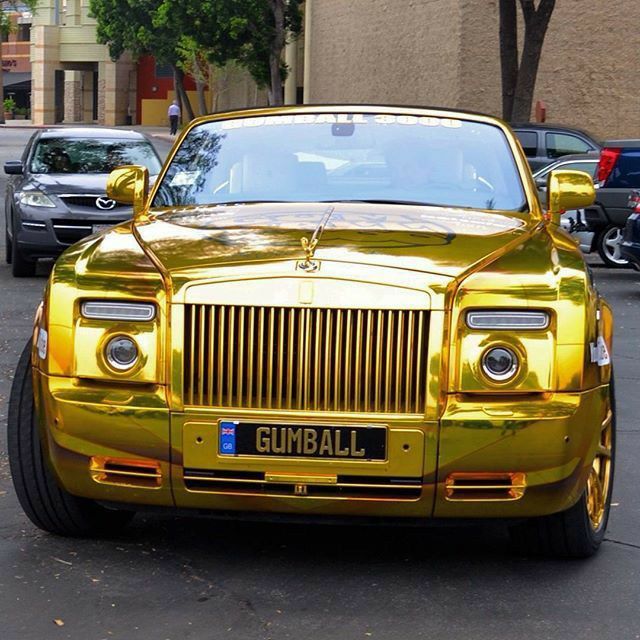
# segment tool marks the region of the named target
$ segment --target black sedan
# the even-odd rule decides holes
[[[106,197],[106,183],[109,172],[117,166],[135,164],[147,166],[153,181],[160,171],[161,161],[149,140],[138,132],[94,127],[79,128],[42,130],[35,133],[27,145],[20,161],[5,162],[4,171],[12,177],[8,181],[5,203],[6,227],[6,261],[12,264],[12,272],[15,277],[34,276],[37,258],[55,258],[69,246],[84,237],[130,218],[132,209]]]

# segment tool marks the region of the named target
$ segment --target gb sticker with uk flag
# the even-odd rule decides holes
[[[225,421],[219,422],[220,428],[219,453],[223,455],[235,455],[236,451],[236,429],[239,422]]]

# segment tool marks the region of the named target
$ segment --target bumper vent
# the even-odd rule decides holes
[[[184,483],[188,490],[195,492],[242,495],[296,496],[317,497],[328,497],[379,500],[416,500],[420,498],[422,487],[421,478],[395,478],[360,476],[337,476],[335,483],[320,484],[297,482],[287,482],[282,478],[276,481],[266,479],[269,474],[258,472],[215,471],[192,469],[184,469]]]
[[[92,457],[90,465],[90,471],[93,479],[97,482],[105,484],[112,484],[153,489],[161,487],[162,479],[159,463],[153,461],[116,459],[112,458]]]
[[[196,305],[185,305],[184,400],[186,406],[205,406],[327,411],[422,414],[425,407],[429,313],[421,310],[368,310]]]
[[[519,500],[524,495],[526,487],[526,474],[519,472],[514,473],[455,473],[448,476],[445,482],[445,498],[450,501],[512,501]]]

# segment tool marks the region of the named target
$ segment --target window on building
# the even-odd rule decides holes
[[[580,153],[585,153],[592,150],[592,147],[583,140],[574,135],[559,133],[546,133],[547,156],[551,158],[557,158],[566,155]]]
[[[8,33],[2,32],[0,35],[0,42],[5,43],[3,42],[8,42],[9,36],[8,38]]]
[[[173,78],[173,71],[170,65],[156,63],[155,70],[155,78]]]
[[[17,30],[17,41],[22,42],[26,42],[30,41],[30,30],[31,24],[19,24]]]

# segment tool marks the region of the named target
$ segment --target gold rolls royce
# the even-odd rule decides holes
[[[134,219],[76,243],[57,260],[36,315],[33,335],[18,365],[10,401],[9,450],[15,489],[26,513],[42,530],[69,535],[104,534],[124,526],[138,509],[161,507],[229,514],[263,513],[271,517],[408,522],[486,518],[505,520],[517,545],[532,552],[583,557],[595,553],[603,538],[610,509],[615,441],[611,309],[596,290],[575,241],[558,226],[561,211],[587,206],[595,196],[590,176],[577,171],[557,171],[548,176],[548,202],[540,204],[526,159],[510,127],[495,118],[471,113],[419,108],[330,106],[248,110],[195,119],[183,132],[152,189],[143,166],[120,167],[109,176],[109,197],[134,206]]]

